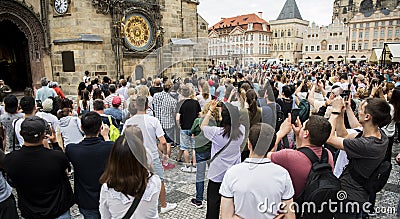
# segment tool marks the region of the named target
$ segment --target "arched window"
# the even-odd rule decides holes
[[[278,49],[278,45],[276,44],[274,44],[274,51],[277,51]]]
[[[287,50],[290,50],[290,43],[288,43],[287,46]]]
[[[289,29],[287,34],[289,38],[291,35],[291,30]]]
[[[284,37],[284,31],[281,32],[281,37]]]
[[[281,51],[285,50],[284,49],[284,45],[285,44],[281,43],[280,48]]]

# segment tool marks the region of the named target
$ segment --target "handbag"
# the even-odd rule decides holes
[[[144,192],[144,190],[139,196],[138,198],[135,198],[127,212],[122,219],[129,219],[133,214],[137,208],[143,196]]]
[[[214,161],[216,157],[226,149],[231,142],[232,140],[232,139],[231,137],[224,147],[219,150],[208,162],[207,160],[208,165],[209,165]]]

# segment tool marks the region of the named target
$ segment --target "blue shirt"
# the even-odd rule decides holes
[[[42,88],[38,89],[38,91],[36,93],[36,100],[40,100],[42,103],[49,97],[56,97],[57,95],[58,94],[54,91],[55,90],[46,86],[42,86]]]

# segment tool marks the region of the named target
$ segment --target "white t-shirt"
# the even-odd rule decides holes
[[[150,116],[146,114],[137,114],[125,121],[122,133],[123,132],[124,132],[126,127],[129,125],[134,125],[138,126],[141,130],[143,135],[144,144],[145,148],[149,150],[151,153],[152,159],[160,158],[159,157],[157,142],[157,139],[163,136],[164,136],[164,132],[160,123],[158,119],[152,116]]]
[[[118,192],[111,188],[108,188],[107,184],[103,184],[101,188],[100,195],[100,203],[99,207],[100,213],[102,218],[116,219],[123,218],[126,213],[134,200],[134,197],[130,196],[126,196],[120,192]],[[157,175],[153,175],[149,180],[145,191],[141,200],[134,213],[130,218],[135,219],[149,218],[150,219],[155,218],[159,218],[158,211],[158,200],[161,187],[161,180]]]
[[[233,198],[234,202],[235,214],[243,218],[275,218],[278,214],[279,203],[293,198],[294,194],[294,190],[290,176],[287,170],[280,166],[271,162],[271,160],[267,158],[262,159],[252,158],[247,158],[244,162],[231,167],[226,173],[220,188],[219,193],[223,196],[229,198]]]

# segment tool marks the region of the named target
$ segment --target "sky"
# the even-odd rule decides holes
[[[228,18],[240,15],[260,12],[263,12],[263,19],[267,21],[277,19],[282,8],[286,1],[287,0],[199,0],[198,12],[209,24],[211,26],[219,22],[222,17]],[[319,25],[327,25],[331,23],[333,8],[333,4],[334,0],[296,0],[301,15],[304,20],[310,21],[310,24],[314,22]]]

